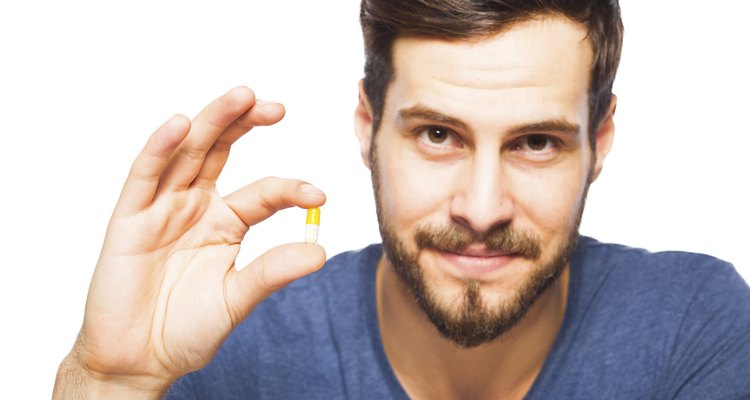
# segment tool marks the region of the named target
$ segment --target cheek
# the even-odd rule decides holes
[[[385,147],[378,146],[377,165],[377,171],[379,178],[379,199],[382,215],[390,225],[400,232],[410,231],[420,225],[427,224],[443,225],[449,220],[449,201],[451,190],[451,182],[455,181],[455,172],[449,168],[440,167],[416,158],[406,153],[410,150],[400,149],[395,146]]]
[[[553,171],[547,171],[528,174],[514,174],[513,179],[513,192],[516,217],[519,227],[533,230],[545,243],[557,242],[569,233],[576,223],[582,206],[587,174],[581,164],[576,163],[566,168],[560,168]]]

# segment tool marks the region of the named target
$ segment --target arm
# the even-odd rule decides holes
[[[242,240],[249,227],[262,221],[281,209],[296,206],[305,208],[319,206],[326,201],[324,194],[310,185],[300,181],[266,177],[223,198],[216,192],[215,183],[227,159],[231,145],[254,126],[274,124],[283,117],[284,109],[280,104],[256,102],[253,92],[246,88],[236,88],[211,103],[192,121],[176,115],[154,132],[134,162],[110,221],[103,246],[89,290],[83,324],[73,349],[60,366],[53,395],[54,399],[87,398],[159,398],[176,378],[207,365],[225,338],[267,296],[294,280],[319,269],[325,261],[325,252],[319,245],[299,243],[283,245],[270,250],[238,272],[234,264]]]

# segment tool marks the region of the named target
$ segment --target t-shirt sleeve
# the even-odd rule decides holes
[[[750,289],[748,285],[730,264],[706,257],[697,267],[702,271],[699,277],[702,281],[696,288],[685,308],[673,349],[670,353],[667,373],[666,392],[661,398],[690,399],[750,399]]]

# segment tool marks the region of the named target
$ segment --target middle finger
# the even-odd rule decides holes
[[[206,155],[226,128],[255,104],[255,94],[247,87],[236,87],[212,102],[202,110],[194,120],[191,129],[186,138],[180,145],[163,173],[160,185],[160,191],[168,189],[177,191],[187,189],[200,171],[204,163]]]

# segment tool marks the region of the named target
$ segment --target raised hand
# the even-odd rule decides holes
[[[318,245],[300,243],[283,245],[270,250],[238,272],[234,265],[243,238],[249,227],[262,221],[282,208],[320,206],[325,200],[324,194],[309,184],[295,180],[268,178],[253,183],[223,198],[216,192],[215,183],[227,159],[231,145],[254,126],[275,124],[284,116],[281,104],[257,102],[251,90],[241,87],[230,91],[207,106],[192,122],[184,116],[175,116],[154,132],[134,162],[109,225],[100,257],[90,286],[83,326],[73,349],[59,369],[55,391],[55,398],[116,395],[135,397],[156,398],[179,376],[202,367],[210,361],[225,338],[265,297],[294,280],[319,269],[325,261],[325,251]]]

